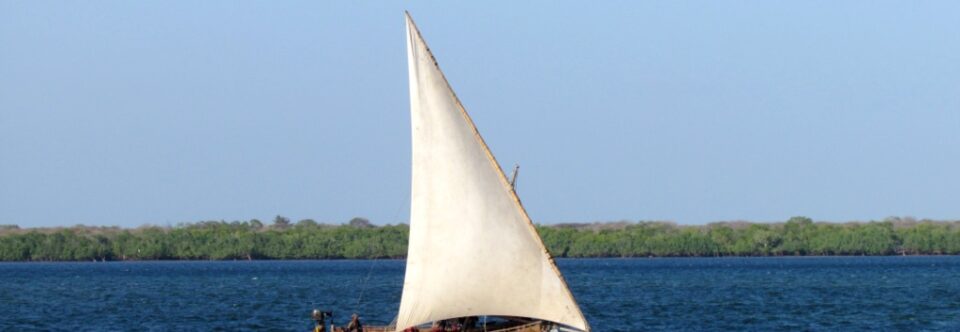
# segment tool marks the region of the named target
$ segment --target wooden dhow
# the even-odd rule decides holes
[[[510,182],[443,74],[412,18],[406,13],[406,29],[412,140],[412,174],[409,241],[405,275],[399,312],[393,324],[387,327],[367,327],[365,331],[514,331],[518,332],[547,331],[591,331],[589,326],[552,257],[548,252]]]

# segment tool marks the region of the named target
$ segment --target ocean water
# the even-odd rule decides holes
[[[559,259],[559,265],[594,331],[721,331],[727,330],[784,331],[816,330],[829,331],[960,331],[960,256],[931,257],[866,257]],[[343,324],[351,312],[359,312],[366,324],[391,322],[398,308],[405,261],[393,260],[366,261],[119,262],[91,263],[0,263],[0,331],[70,330],[75,331],[204,331],[247,330],[305,331],[313,327],[308,314],[314,307],[333,311],[337,323]]]

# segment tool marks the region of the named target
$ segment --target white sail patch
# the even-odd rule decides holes
[[[411,19],[407,15],[407,38],[412,130],[412,177],[409,244],[403,292],[396,326],[398,330],[432,321],[469,316],[510,316],[543,319],[587,331],[589,327],[508,181],[449,85]]]

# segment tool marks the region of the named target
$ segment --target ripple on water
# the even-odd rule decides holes
[[[557,260],[592,327],[597,331],[678,330],[931,330],[960,331],[960,257],[690,258]],[[350,312],[359,311],[368,324],[391,322],[398,306],[402,284],[404,261],[371,261],[112,262],[104,263],[0,263],[0,330],[28,331],[59,330],[132,330],[167,331],[252,330],[306,330],[310,328],[309,312],[313,307],[334,310],[337,323],[345,323]]]

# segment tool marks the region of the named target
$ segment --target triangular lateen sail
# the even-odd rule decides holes
[[[412,128],[412,184],[409,246],[403,292],[396,326],[398,330],[432,321],[469,316],[501,316],[528,317],[555,322],[585,331],[590,330],[578,306],[502,171],[444,77],[411,18],[406,17]]]

